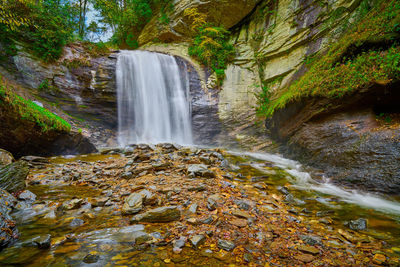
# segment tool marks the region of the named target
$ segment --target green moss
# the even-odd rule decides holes
[[[14,93],[13,93],[11,88],[5,83],[0,76],[0,106],[3,106],[4,108],[12,110],[20,119],[27,120],[35,123],[41,128],[44,133],[51,130],[67,132],[71,131],[71,125],[67,122],[58,116],[46,109],[39,106],[33,102],[29,100],[25,99]]]
[[[268,117],[272,116],[274,112],[285,107],[289,103],[307,97],[318,97],[341,98],[357,90],[375,83],[389,83],[400,79],[400,44],[394,38],[399,38],[400,12],[400,2],[395,0],[390,1],[381,1],[372,9],[337,42],[332,45],[324,55],[319,54],[305,61],[310,64],[308,72],[298,80],[288,87],[278,91],[268,98],[268,103],[264,102],[259,104],[259,106],[264,105],[262,115]],[[376,44],[387,44],[389,43],[393,44],[388,47],[384,45],[380,48]]]

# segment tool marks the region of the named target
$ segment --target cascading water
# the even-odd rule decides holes
[[[189,94],[189,84],[186,69],[181,72],[175,58],[171,56],[162,54],[143,51],[121,51],[117,63],[116,72],[118,103],[118,122],[119,124],[118,141],[121,146],[125,146],[133,143],[152,143],[171,142],[181,144],[192,144],[191,120]]]

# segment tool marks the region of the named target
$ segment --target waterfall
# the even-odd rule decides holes
[[[144,51],[121,51],[118,57],[116,69],[117,92],[118,98],[118,139],[119,145],[124,146],[134,143],[154,143],[169,142],[181,144],[192,144],[192,139],[191,120],[189,96],[189,83],[186,68],[181,72],[175,58],[172,56],[156,53]]]

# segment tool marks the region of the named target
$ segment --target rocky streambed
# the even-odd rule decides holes
[[[26,190],[8,196],[6,202],[11,212],[12,227],[18,226],[19,239],[0,252],[0,266],[24,265],[31,266],[53,265],[62,266],[182,266],[195,265],[202,266],[249,265],[253,266],[320,265],[348,266],[395,265],[399,265],[400,236],[398,217],[344,202],[334,196],[296,189],[294,171],[278,165],[279,159],[268,161],[241,154],[228,152],[218,149],[185,148],[167,144],[154,146],[134,145],[121,149],[106,150],[101,153],[75,157],[41,158],[27,158],[31,170],[27,180],[28,186]]]

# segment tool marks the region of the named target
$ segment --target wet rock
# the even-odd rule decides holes
[[[43,218],[48,219],[55,219],[56,217],[55,211],[54,210],[50,210]]]
[[[81,219],[75,218],[70,222],[69,226],[72,228],[75,228],[80,226],[84,224],[85,222]]]
[[[210,178],[214,178],[215,177],[215,173],[207,168],[207,166],[203,164],[193,164],[188,166],[187,171],[188,175],[194,177]]]
[[[204,243],[206,239],[204,235],[196,235],[190,238],[190,240],[191,244],[196,248],[197,248]]]
[[[198,206],[199,205],[195,203],[191,205],[188,210],[189,210],[190,213],[195,214],[197,213]]]
[[[282,186],[284,187],[278,187],[278,191],[285,195],[291,194],[290,193],[287,188],[288,187]]]
[[[28,164],[24,161],[19,161],[12,163],[1,168],[0,169],[0,188],[5,190],[11,193],[19,191],[24,190],[26,186],[25,184],[25,180],[29,172],[29,168]]]
[[[218,248],[228,251],[232,251],[235,247],[235,243],[232,242],[227,240],[219,239],[218,242]]]
[[[199,219],[193,218],[189,218],[188,220],[187,218],[187,223],[193,225],[197,225],[201,224],[201,221],[197,220]]]
[[[10,194],[7,191],[0,189],[0,249],[8,245],[15,240],[18,236],[18,231],[16,227],[16,223],[9,214],[14,206],[17,200]]]
[[[317,245],[322,245],[322,241],[321,237],[310,235],[301,235],[300,238],[307,244],[312,246]]]
[[[248,200],[235,200],[234,202],[240,209],[245,210],[249,210],[251,206],[251,202]]]
[[[367,229],[367,220],[363,218],[360,218],[356,220],[352,220],[348,222],[348,227],[353,230],[362,231]]]
[[[79,236],[79,238],[83,238],[93,243],[101,244],[106,243],[104,244],[127,243],[137,243],[136,240],[138,239],[142,241],[147,239],[149,240],[153,238],[143,231],[145,226],[141,225],[132,225],[130,226],[121,227],[113,228],[109,228],[98,230],[93,231],[88,233],[84,233]]]
[[[247,220],[243,219],[239,219],[235,218],[237,219],[232,219],[230,222],[231,224],[241,228],[246,227],[248,223],[247,224]]]
[[[50,248],[51,244],[51,235],[49,234],[47,234],[43,236],[40,236],[32,240],[37,246],[38,248],[42,249],[46,249]]]
[[[131,219],[131,222],[169,222],[173,221],[180,220],[181,214],[181,213],[177,206],[167,206],[165,207],[161,207],[154,209],[148,211],[142,214],[139,214],[135,216]]]
[[[243,218],[247,219],[252,218],[252,215],[251,215],[247,212],[240,210],[233,210],[232,213],[232,215],[237,216],[235,217]]]
[[[269,188],[268,187],[264,182],[260,182],[253,184],[254,187],[261,190],[265,190]]]
[[[1,149],[0,150],[0,167],[10,164],[14,161],[14,159],[13,155],[9,152],[5,150]]]
[[[32,193],[32,192],[28,190],[25,190],[18,195],[18,199],[26,201],[33,202],[36,200],[36,195]]]
[[[201,192],[206,190],[207,189],[206,185],[202,184],[199,184],[188,188],[188,191],[191,192]]]
[[[128,171],[129,172],[124,172],[121,176],[122,179],[129,179],[133,178],[133,173]]]
[[[80,208],[83,203],[83,200],[81,199],[74,199],[67,201],[63,203],[62,208],[65,210],[71,210]]]
[[[312,246],[310,246],[302,245],[298,247],[299,252],[300,251],[314,255],[316,255],[320,253],[320,251],[316,248]]]
[[[215,210],[216,209],[218,205],[216,199],[211,197],[211,195],[207,200],[207,209],[211,211]]]
[[[125,200],[125,202],[122,208],[122,213],[126,215],[133,214],[137,213],[142,210],[143,206],[143,200],[144,198],[142,194],[138,193],[132,193],[132,194],[128,196]]]
[[[182,236],[180,238],[173,241],[172,242],[174,250],[175,248],[180,249],[181,249],[185,246],[187,239],[186,237]]]
[[[306,263],[309,263],[313,261],[314,260],[314,256],[313,256],[309,254],[301,254],[299,255],[295,255],[294,258],[299,261]]]
[[[380,253],[376,254],[375,254],[372,261],[373,261],[373,263],[380,265],[384,264],[386,261],[386,256],[382,254],[378,254]]]
[[[99,255],[93,254],[89,254],[91,253],[87,254],[83,259],[83,262],[89,264],[96,263],[99,259],[100,258]]]

